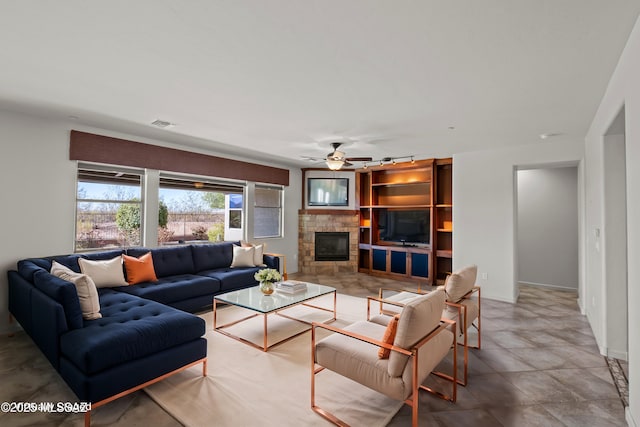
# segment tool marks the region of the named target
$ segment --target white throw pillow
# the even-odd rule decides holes
[[[63,265],[53,261],[51,270],[51,274],[64,280],[71,282],[75,285],[78,296],[83,318],[87,320],[92,320],[102,318],[97,290],[95,284],[90,277],[84,274],[77,273]]]
[[[128,286],[128,284],[125,279],[123,270],[122,257],[119,256],[109,260],[103,260],[97,261],[80,258],[78,260],[82,273],[87,274],[94,282],[97,288],[109,287]]]
[[[266,266],[263,261],[263,257],[265,245],[261,244],[259,245],[252,246],[254,247],[254,265],[257,266]]]
[[[266,248],[266,244],[260,244],[256,245],[245,241],[241,241],[241,246],[246,248],[247,247],[254,247],[254,266],[265,267],[263,258],[264,252]]]
[[[64,265],[59,263],[56,261],[52,261],[52,264],[50,272],[50,273],[58,278],[61,273],[74,274],[81,274],[76,272]]]
[[[233,260],[230,268],[241,267],[255,267],[254,260],[254,255],[255,249],[253,246],[249,247],[244,247],[233,245]]]

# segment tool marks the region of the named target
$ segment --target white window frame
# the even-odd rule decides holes
[[[82,252],[101,251],[110,248],[114,246],[105,246],[94,248],[78,248],[78,240],[77,236],[78,230],[78,215],[79,211],[78,207],[80,203],[90,203],[127,204],[138,205],[140,213],[140,245],[144,241],[145,195],[144,196],[145,176],[145,171],[142,169],[84,162],[78,162],[76,170],[76,181],[74,220],[74,252]],[[78,198],[78,192],[80,185],[79,175],[82,170],[101,172],[112,172],[124,174],[140,175],[140,201],[134,201],[107,199],[82,199]],[[126,241],[116,247],[118,248],[124,248],[129,246]],[[108,184],[110,180],[106,179],[103,181]],[[118,183],[114,179],[114,184]]]
[[[253,237],[259,239],[283,238],[284,232],[284,186],[277,186],[261,184],[255,184],[255,188],[254,193],[260,190],[274,190],[279,192],[279,207],[265,206],[259,206],[256,201],[257,199],[255,193],[253,199]],[[274,209],[278,209],[278,229],[276,234],[262,235],[257,234],[256,225],[258,222],[258,210],[255,208]]]
[[[219,191],[224,194],[243,194],[243,205],[241,217],[244,224],[244,218],[246,214],[245,208],[246,204],[244,200],[246,191],[247,183],[246,181],[236,180],[230,180],[213,177],[190,174],[169,173],[161,171],[159,175],[160,182],[158,188],[158,192],[155,197],[159,198],[159,190],[163,188],[170,188],[161,183],[163,179],[174,180],[178,181],[198,183],[206,186],[221,187]],[[225,215],[225,227],[228,227],[228,215]],[[241,226],[240,233],[242,230],[245,227]],[[214,188],[210,191],[216,191]],[[226,206],[224,211],[227,211]],[[226,235],[227,230],[225,230]]]

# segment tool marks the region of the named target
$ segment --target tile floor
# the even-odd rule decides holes
[[[586,318],[579,313],[574,293],[522,286],[518,304],[512,304],[483,299],[482,310],[482,350],[470,350],[469,383],[466,387],[458,387],[458,401],[454,404],[438,399],[427,393],[420,393],[420,425],[447,426],[580,426],[625,426],[624,409],[605,359],[599,354]],[[0,402],[76,401],[75,396],[24,332],[11,337],[0,336]],[[93,426],[114,426],[153,425],[159,427],[180,426],[178,422],[150,399],[142,390],[95,410],[92,419]],[[290,277],[335,286],[340,292],[357,296],[375,295],[380,287],[393,288],[412,287],[404,283],[360,274],[345,274],[340,276],[307,276],[297,275]],[[45,425],[50,426],[82,425],[83,415],[33,413],[29,414],[0,413],[0,425],[7,426]],[[410,408],[405,405],[388,426],[410,426]]]

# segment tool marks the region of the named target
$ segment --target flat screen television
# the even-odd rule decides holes
[[[349,178],[308,178],[307,181],[308,185],[307,198],[307,202],[309,206],[348,206],[348,202]]]
[[[430,244],[430,209],[398,210],[387,209],[380,211],[378,225],[381,240],[391,242],[415,244]]]

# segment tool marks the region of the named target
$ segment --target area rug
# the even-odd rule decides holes
[[[311,333],[307,332],[291,340],[272,348],[267,353],[213,331],[213,313],[200,315],[207,321],[208,359],[208,375],[203,378],[201,364],[145,388],[148,395],[181,423],[186,426],[325,426],[330,424],[310,409],[311,353]],[[352,425],[361,425],[371,427],[387,425],[403,404],[325,369],[316,376],[316,403]],[[337,305],[337,320],[331,325],[343,327],[357,320],[366,320],[366,299],[338,294]],[[261,316],[233,326],[229,331],[261,345],[263,325]],[[271,314],[268,318],[269,326],[269,342],[273,341],[300,328],[300,323]],[[331,317],[329,313],[300,306],[288,310],[287,314],[309,320],[323,321]],[[224,323],[250,313],[237,307],[225,307],[218,311],[218,322]],[[312,301],[319,306],[332,307],[333,297],[325,296]],[[323,330],[318,336],[327,336]]]

